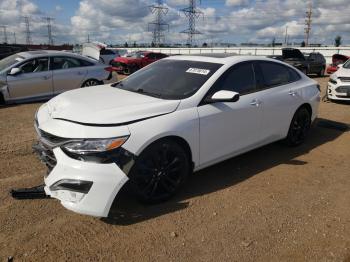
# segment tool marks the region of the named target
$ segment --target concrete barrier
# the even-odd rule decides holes
[[[134,51],[145,50],[165,53],[171,55],[183,55],[190,54],[213,53],[233,53],[241,55],[255,55],[259,56],[276,55],[281,55],[282,51],[282,47],[275,48],[269,47],[231,47],[229,48],[216,47],[212,48],[127,48],[128,52]],[[326,58],[327,64],[330,64],[332,60],[332,55],[337,54],[341,54],[350,56],[350,47],[303,47],[305,48],[295,47],[306,53],[314,52],[318,52],[322,54]]]

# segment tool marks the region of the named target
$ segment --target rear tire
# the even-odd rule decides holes
[[[323,77],[325,74],[325,69],[323,68],[318,74],[319,77]]]
[[[133,192],[140,201],[146,203],[157,203],[162,202],[174,196],[184,183],[190,172],[190,163],[188,153],[177,143],[169,139],[164,139],[152,144],[143,151],[138,157],[130,172],[130,186]]]
[[[86,87],[100,85],[101,83],[101,82],[95,79],[89,79],[87,80],[83,83],[81,87]]]
[[[311,116],[309,112],[305,107],[300,107],[302,108],[298,109],[294,115],[289,128],[288,134],[285,140],[285,141],[287,145],[292,147],[297,146],[303,143],[305,140],[308,134],[309,130],[311,126]]]

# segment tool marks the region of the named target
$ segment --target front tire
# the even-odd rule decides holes
[[[311,116],[309,112],[305,107],[300,107],[302,108],[298,109],[294,115],[292,120],[290,126],[286,140],[287,145],[292,146],[297,146],[303,143],[305,140],[308,134],[309,130],[311,126]]]
[[[174,141],[167,139],[165,139],[160,141],[153,143],[140,154],[130,172],[130,185],[133,192],[140,201],[146,203],[158,203],[167,200],[176,194],[179,189],[184,183],[190,171],[190,163],[188,154],[179,144]]]

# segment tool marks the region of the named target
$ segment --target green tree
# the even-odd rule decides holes
[[[335,47],[339,47],[342,43],[342,37],[339,35],[335,37]]]

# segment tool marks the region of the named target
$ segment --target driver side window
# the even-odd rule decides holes
[[[253,68],[253,63],[251,62],[238,63],[240,64],[235,65],[226,71],[222,77],[217,82],[216,86],[215,91],[226,90],[233,91],[243,95],[256,91],[256,83],[255,76]]]
[[[21,65],[20,68],[22,71],[22,73],[33,73],[49,71],[48,70],[49,59],[46,57],[44,58],[39,58],[30,60]]]

